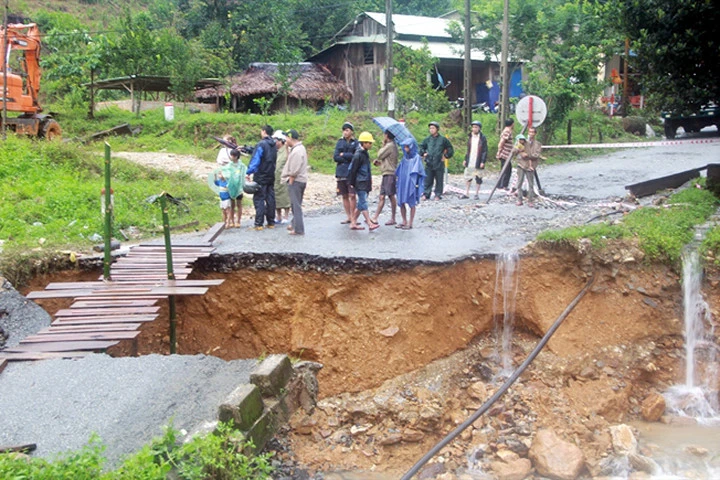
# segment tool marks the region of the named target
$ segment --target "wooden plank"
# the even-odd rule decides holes
[[[9,453],[28,453],[36,450],[37,446],[35,443],[28,443],[30,444],[25,444],[14,446],[0,446],[0,454]]]
[[[670,175],[661,177],[646,181],[625,186],[625,189],[630,191],[636,197],[643,197],[653,194],[659,190],[670,188],[676,188],[682,185],[688,181],[695,178],[700,177],[700,172],[708,167],[695,168],[697,169],[688,170]]]
[[[27,337],[20,342],[20,346],[24,346],[31,343],[66,342],[103,340],[128,340],[137,337],[141,332],[136,330],[134,331],[103,331],[76,333],[71,332],[69,333],[45,334],[33,335]]]
[[[33,352],[11,353],[7,353],[4,351],[0,353],[0,357],[9,361],[30,361],[50,359],[61,358],[77,358],[87,356],[90,352],[82,351],[50,352]]]
[[[79,332],[102,331],[126,331],[137,330],[143,324],[139,323],[116,323],[114,324],[101,324],[79,325],[52,325],[49,327],[38,331],[37,334],[51,334],[64,333]]]
[[[70,308],[103,308],[121,306],[152,306],[156,304],[158,300],[99,300],[97,301],[77,301],[70,306]]]
[[[113,264],[111,274],[116,271],[137,270],[144,270],[150,273],[167,273],[167,269],[163,266],[157,266],[142,264],[125,263],[123,264]],[[187,263],[173,263],[173,269],[174,273],[192,273],[192,268],[186,267]]]
[[[83,295],[84,296],[92,294],[92,290],[84,290],[73,289],[69,290],[63,290],[37,291],[29,292],[26,296],[26,298],[31,299],[39,299],[62,298],[73,298],[79,295]]]
[[[4,358],[0,357],[0,373],[2,373],[6,367],[8,363],[8,360]]]
[[[170,247],[174,249],[180,247],[209,248],[213,246],[209,243],[200,241],[194,242],[173,242]],[[143,243],[138,245],[141,247],[156,247],[160,246],[160,247],[164,248],[164,246],[159,244],[147,243]]]
[[[147,280],[140,280],[136,282],[140,286],[172,286],[176,287],[183,286],[216,286],[222,284],[225,280],[219,279],[175,280],[169,280],[165,279],[159,281]],[[56,282],[48,284],[44,289],[49,290],[86,289],[96,289],[104,287],[111,287],[118,284],[116,282],[88,281],[86,282]],[[127,282],[123,282],[119,287],[124,287]]]
[[[157,301],[168,297],[163,295],[151,296],[147,296],[143,295],[128,297],[120,297],[109,295],[95,295],[97,296],[83,297],[75,297],[75,301],[96,301],[101,302],[105,301],[128,300],[135,300],[139,301],[144,300],[150,300]]]
[[[140,322],[150,322],[156,319],[158,315],[130,315],[126,316],[99,316],[77,317],[63,317],[56,320],[51,323],[51,326],[62,325],[100,325],[129,323]]]
[[[213,243],[216,238],[222,233],[225,228],[225,224],[223,222],[219,222],[212,226],[206,233],[202,238],[201,241],[209,243]]]
[[[216,247],[180,247],[171,249],[173,254],[191,254],[204,256],[215,251]],[[159,254],[165,254],[166,251],[164,247],[160,246],[139,246],[130,248],[130,252],[135,252]]]
[[[76,351],[101,351],[118,344],[120,340],[106,341],[90,341],[58,342],[32,343],[23,344],[20,346],[4,350],[4,352],[13,353],[51,352]]]
[[[121,307],[97,309],[62,309],[56,312],[55,317],[71,317],[90,316],[94,315],[98,316],[121,315],[148,314],[157,313],[161,308],[157,306],[151,307],[139,307],[133,308],[125,307]]]
[[[150,275],[128,274],[119,274],[115,273],[112,277],[115,283],[119,283],[134,282],[138,280],[146,280],[159,281],[165,279],[167,279],[167,275],[157,274]],[[183,280],[187,278],[187,274],[177,275],[176,273],[175,278],[179,280]]]

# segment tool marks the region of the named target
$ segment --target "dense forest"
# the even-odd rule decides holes
[[[43,34],[43,91],[48,103],[60,102],[68,106],[86,105],[87,89],[81,86],[93,79],[133,75],[169,75],[175,95],[189,98],[197,78],[222,78],[246,68],[250,62],[296,63],[331,44],[334,35],[361,11],[385,11],[385,0],[288,0],[278,3],[256,0],[97,0],[9,2],[10,20],[38,22]],[[720,11],[713,0],[510,0],[510,54],[525,61],[529,73],[526,90],[550,99],[559,116],[583,101],[594,101],[603,86],[597,80],[597,66],[610,55],[623,53],[626,36],[632,45],[631,63],[651,107],[690,111],[702,104],[718,100],[719,66],[715,58],[720,46]],[[472,47],[493,54],[499,53],[503,0],[471,1],[472,29],[485,31],[483,38]],[[455,10],[464,12],[463,0],[393,0],[393,13],[436,16]],[[459,24],[453,33],[459,38],[463,31]]]

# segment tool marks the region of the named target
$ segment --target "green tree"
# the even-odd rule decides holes
[[[396,109],[404,114],[416,108],[425,111],[441,112],[448,110],[448,101],[444,91],[435,90],[428,81],[428,74],[432,71],[437,59],[432,56],[425,40],[422,50],[415,50],[394,45],[394,63],[397,73],[393,78],[393,85],[396,95]]]
[[[634,0],[628,1],[612,0],[608,9],[608,23],[617,26],[622,34],[630,38],[635,56],[631,61],[634,69],[640,73],[640,83],[651,107],[687,114],[692,113],[704,104],[720,101],[720,65],[716,59],[720,50],[720,8],[715,0]]]

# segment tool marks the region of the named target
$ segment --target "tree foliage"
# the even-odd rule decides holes
[[[393,77],[393,85],[396,95],[396,109],[404,114],[413,110],[432,111],[436,112],[448,110],[448,102],[444,92],[435,90],[428,80],[428,75],[432,70],[437,60],[431,55],[426,41],[422,49],[416,50],[396,46],[394,52],[394,65],[401,74]]]
[[[720,8],[715,0],[633,0],[629,1],[613,0],[612,4],[619,30],[630,38],[635,56],[632,61],[633,68],[640,73],[641,85],[650,105],[657,108],[687,114],[695,111],[704,104],[720,101],[720,63],[716,60],[720,49]]]

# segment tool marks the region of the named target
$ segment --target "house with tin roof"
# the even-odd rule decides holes
[[[352,91],[351,107],[356,110],[380,111],[385,109],[382,91],[385,83],[386,53],[386,39],[390,30],[395,45],[402,48],[421,49],[426,41],[431,54],[437,61],[434,72],[429,72],[430,80],[436,88],[445,89],[450,101],[463,95],[464,44],[455,41],[449,31],[452,22],[463,22],[461,17],[456,11],[439,18],[408,15],[392,15],[392,27],[387,29],[385,13],[373,12],[362,12],[334,36],[330,46],[309,58],[310,62],[323,64]],[[499,96],[500,59],[486,56],[483,52],[473,50],[471,54],[472,68],[472,103],[486,102],[493,107]],[[517,97],[522,91],[520,84],[522,76],[521,63],[513,62],[511,66],[510,98]]]

